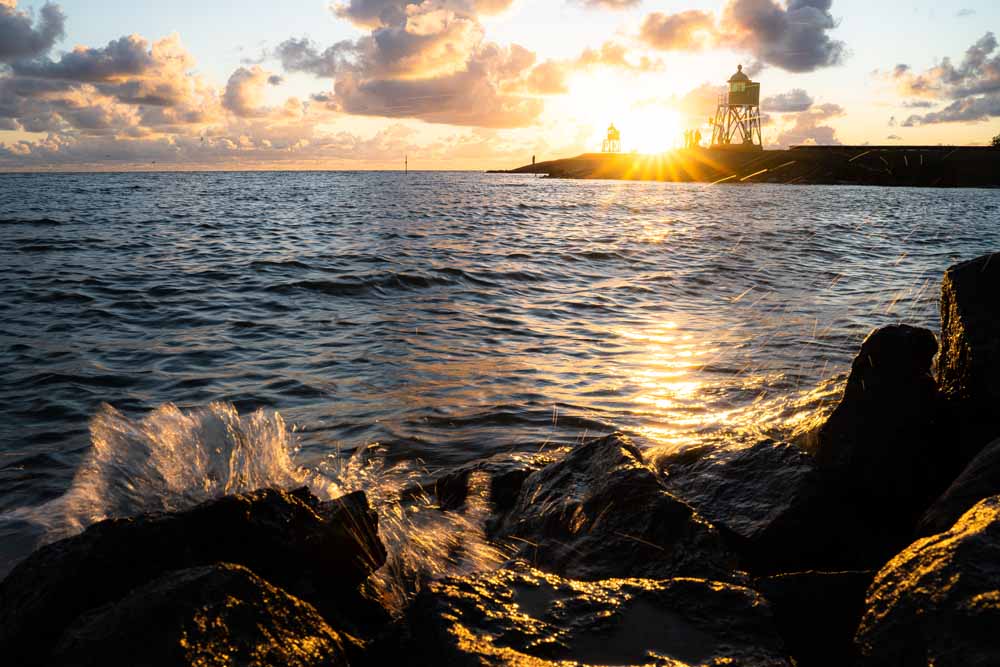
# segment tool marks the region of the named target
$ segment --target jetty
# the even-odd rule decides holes
[[[700,182],[718,184],[747,183],[816,184],[928,187],[1000,187],[1000,149],[989,147],[952,146],[819,146],[809,145],[780,150],[745,151],[728,148],[685,148],[654,155],[634,153],[589,153],[569,158],[538,162],[510,170],[490,173],[537,174],[555,178],[627,180],[679,182]]]

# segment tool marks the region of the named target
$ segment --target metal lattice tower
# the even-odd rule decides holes
[[[711,147],[721,149],[754,150],[763,150],[762,142],[760,110],[760,84],[752,82],[739,65],[737,73],[730,78],[728,91],[720,96],[714,120],[711,121],[713,130]]]
[[[602,153],[621,153],[621,137],[620,132],[612,122],[607,131],[607,135],[602,146]]]

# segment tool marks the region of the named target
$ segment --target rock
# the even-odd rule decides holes
[[[918,525],[917,534],[923,536],[946,531],[968,510],[981,500],[991,496],[1000,494],[1000,439],[997,439],[979,453],[945,492],[926,512]]]
[[[384,563],[386,555],[377,533],[377,518],[361,492],[322,504],[306,489],[291,492],[263,490],[208,501],[189,510],[171,514],[150,514],[128,519],[106,520],[91,526],[80,535],[44,546],[18,565],[0,585],[0,654],[21,657],[12,664],[31,664],[38,646],[48,646],[80,613],[123,597],[129,591],[169,571],[223,562],[241,564],[280,587],[318,607],[325,616],[335,615],[339,606],[349,605],[353,614],[362,610],[356,589],[374,569]]]
[[[666,487],[720,529],[730,545],[740,554],[742,566],[754,572],[763,574],[799,569],[823,560],[826,548],[826,527],[816,520],[823,481],[812,458],[793,445],[763,441],[748,448],[717,450],[692,461],[672,457],[666,460],[664,475]]]
[[[350,647],[359,650],[356,640],[333,630],[312,606],[273,586],[239,565],[217,564],[172,572],[134,590],[120,600],[85,614],[64,633],[49,664],[55,667],[105,667],[111,665],[142,665],[146,667],[169,667],[217,665],[310,667],[315,666],[332,667],[348,664],[347,654]]]
[[[841,402],[815,434],[816,445],[815,458],[826,478],[827,508],[833,508],[836,514],[816,514],[825,521],[832,521],[831,533],[843,533],[835,540],[846,550],[840,566],[863,569],[880,565],[909,541],[918,518],[957,473],[947,447],[942,447],[937,423],[938,391],[929,367],[938,346],[930,330],[903,325],[892,325],[875,330],[867,337],[853,363]]]
[[[949,531],[915,541],[880,570],[867,594],[866,609],[855,639],[863,657],[863,664],[873,666],[922,665],[974,667],[1000,664],[1000,553],[1000,497],[994,496],[980,502],[960,518]]]
[[[510,510],[515,502],[525,479],[534,472],[555,461],[556,457],[550,452],[535,454],[519,452],[499,454],[446,471],[436,478],[430,486],[438,499],[440,507],[445,510],[458,510],[464,505],[468,496],[470,478],[483,474],[489,481],[489,500],[495,513],[501,514]]]
[[[614,577],[642,577],[699,576],[725,580],[737,563],[716,529],[688,506],[667,491],[658,476],[643,460],[643,456],[627,436],[615,434],[579,445],[560,460],[528,476],[513,507],[498,533],[514,542],[520,557],[543,569],[575,579],[593,580]]]
[[[754,591],[744,587],[696,579],[617,579],[594,582],[572,581],[542,572],[517,562],[509,569],[437,581],[416,597],[408,615],[413,640],[405,652],[410,664],[455,666],[522,665],[537,667],[563,665],[752,665],[756,667],[789,667],[766,600]]]
[[[811,571],[776,575],[754,581],[753,588],[763,594],[772,607],[777,627],[798,667],[838,667],[854,664],[857,658],[853,638],[864,609],[865,592],[873,577],[873,571],[820,572]]]
[[[961,436],[958,443],[964,456],[963,462],[970,460],[982,446],[1000,434],[1000,415],[995,408],[1000,402],[1000,252],[951,266],[944,274],[941,296],[941,352],[938,359],[938,378],[942,391],[948,398],[954,414],[953,422]]]

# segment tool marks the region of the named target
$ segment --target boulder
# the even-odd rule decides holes
[[[753,665],[757,667],[790,667],[765,599],[746,587],[697,579],[617,579],[593,582],[571,581],[516,562],[510,569],[436,581],[418,595],[407,614],[412,640],[404,649],[408,664],[463,666],[506,665],[545,666],[568,665]]]
[[[929,330],[903,325],[891,325],[876,330],[867,337],[853,363],[840,403],[815,434],[815,458],[825,477],[825,506],[836,514],[817,513],[817,517],[831,522],[830,531],[845,551],[840,566],[862,569],[880,565],[909,541],[918,518],[958,472],[947,448],[942,446],[938,430],[938,391],[930,369],[938,344]]]
[[[816,572],[810,571],[775,575],[754,580],[753,588],[763,594],[772,607],[777,627],[798,667],[840,667],[854,664],[857,657],[853,639],[864,609],[866,589],[873,579],[873,571]]]
[[[979,448],[1000,434],[1000,413],[995,409],[1000,403],[1000,252],[951,266],[945,273],[942,284],[940,308],[941,318],[941,351],[937,363],[938,379],[943,393],[948,397],[958,442],[966,461],[971,459]]]
[[[330,667],[348,664],[348,651],[361,649],[352,637],[335,632],[312,606],[273,586],[239,565],[219,564],[171,572],[130,592],[122,599],[85,614],[63,633],[48,664],[54,667],[104,667],[116,665],[142,665],[146,667],[201,667],[207,665]]]
[[[645,463],[641,453],[626,435],[615,434],[579,445],[560,460],[530,475],[524,482],[516,502],[498,533],[512,542],[519,556],[544,570],[575,579],[591,580],[619,577],[667,578],[673,576],[697,576],[725,580],[737,563],[717,530],[685,503],[668,492],[656,472]]]
[[[464,506],[469,493],[470,478],[488,479],[488,499],[495,513],[502,514],[510,510],[516,501],[521,488],[528,476],[556,460],[556,456],[553,452],[537,453],[512,452],[499,454],[446,471],[437,476],[429,486],[436,496],[442,510],[458,510]]]
[[[676,496],[689,504],[723,533],[731,547],[740,555],[742,567],[759,574],[785,572],[809,566],[823,560],[827,549],[826,528],[817,518],[823,480],[812,457],[790,444],[762,441],[748,448],[734,449],[717,449],[698,458],[672,457],[664,460],[663,472],[666,487]]]
[[[212,500],[185,511],[169,514],[149,514],[127,519],[106,520],[93,525],[79,535],[44,546],[14,568],[0,586],[0,654],[17,657],[12,664],[33,664],[38,646],[49,646],[69,623],[85,611],[122,598],[127,592],[169,571],[223,562],[243,565],[292,594],[317,606],[324,615],[336,615],[337,608],[350,605],[352,614],[361,610],[357,588],[387,556],[377,534],[377,515],[370,509],[363,493],[355,493],[330,502],[321,502],[305,489],[289,492],[268,489]]]
[[[1000,557],[1000,497],[994,496],[980,502],[966,513],[948,531],[915,541],[880,570],[867,594],[866,609],[855,638],[866,665],[881,667],[904,665],[934,665],[938,667],[983,667],[1000,664]]]
[[[937,501],[926,512],[918,525],[917,534],[923,536],[946,531],[968,510],[982,499],[1000,494],[1000,439],[996,439],[979,453]]]

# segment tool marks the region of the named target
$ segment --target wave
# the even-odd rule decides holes
[[[297,463],[300,447],[295,432],[276,411],[261,410],[242,416],[231,403],[215,402],[201,409],[183,410],[170,403],[135,421],[105,403],[90,424],[91,446],[65,495],[38,506],[19,508],[0,515],[0,532],[5,546],[0,550],[0,578],[21,558],[40,545],[80,533],[94,522],[144,513],[182,510],[213,498],[268,487],[291,489],[306,486],[324,501],[361,489],[379,516],[379,532],[389,555],[386,564],[369,580],[371,591],[390,611],[399,612],[428,579],[498,566],[508,555],[486,539],[484,525],[490,514],[489,478],[473,475],[469,483],[469,500],[462,512],[443,512],[430,495],[418,490],[426,471],[409,462],[388,465],[377,444],[358,449],[351,456],[331,455],[312,468]]]
[[[345,276],[343,280],[303,280],[273,285],[267,288],[267,291],[284,293],[302,290],[319,292],[335,296],[354,296],[372,293],[380,294],[393,290],[425,289],[433,287],[454,284],[455,280],[444,276],[436,277],[400,272],[365,277]]]
[[[45,217],[41,218],[31,219],[7,218],[9,219],[0,218],[0,225],[59,225],[64,224],[63,222]]]

